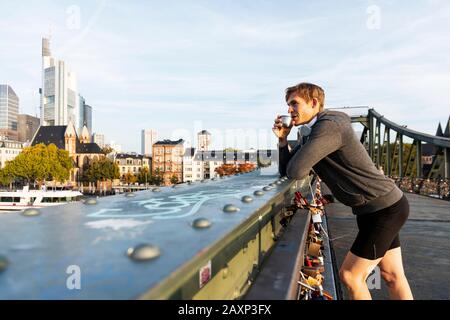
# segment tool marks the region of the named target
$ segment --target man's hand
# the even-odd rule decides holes
[[[276,119],[274,120],[274,124],[272,130],[276,136],[279,140],[279,147],[283,147],[287,145],[287,137],[289,134],[291,130],[292,126],[292,124],[288,127],[283,127],[282,124],[281,116],[277,115]]]

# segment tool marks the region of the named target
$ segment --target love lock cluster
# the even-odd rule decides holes
[[[333,197],[329,195],[322,196],[320,180],[317,178],[315,192],[312,192],[312,200],[308,201],[299,191],[295,192],[295,197],[292,205],[287,207],[283,218],[280,222],[283,226],[287,226],[289,222],[298,209],[308,210],[311,217],[308,228],[308,236],[305,245],[304,260],[300,272],[298,292],[297,296],[298,300],[333,300],[332,295],[323,289],[324,275],[325,271],[323,251],[324,251],[324,239],[328,237],[327,233],[322,226],[322,218],[324,214],[324,206],[333,201]]]

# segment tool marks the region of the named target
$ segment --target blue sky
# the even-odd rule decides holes
[[[214,146],[258,147],[275,146],[276,142],[270,130],[275,114],[286,113],[283,90],[288,86],[304,81],[320,84],[326,90],[326,107],[369,105],[391,120],[417,130],[434,134],[439,121],[446,123],[450,111],[450,2],[442,0],[402,1],[303,1],[125,1],[106,0],[86,1],[0,1],[0,83],[9,83],[19,95],[21,112],[35,114],[39,104],[41,37],[52,33],[51,45],[53,55],[66,61],[77,75],[80,92],[94,109],[93,120],[94,131],[104,133],[107,139],[116,141],[129,151],[140,151],[140,129],[151,128],[158,132],[158,138],[184,138],[195,142],[192,136],[203,128],[213,132]],[[80,18],[77,24],[77,9]]]

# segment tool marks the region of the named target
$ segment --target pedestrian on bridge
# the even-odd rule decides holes
[[[346,113],[324,109],[325,94],[321,87],[308,83],[301,83],[295,86],[287,88],[285,97],[291,119],[290,125],[283,124],[282,117],[277,116],[272,130],[279,139],[279,171],[282,176],[299,180],[307,177],[312,168],[340,202],[352,208],[352,212],[356,215],[359,232],[340,269],[340,278],[348,289],[352,299],[372,299],[365,280],[376,266],[380,267],[381,275],[388,285],[391,299],[414,299],[404,272],[400,245],[399,232],[409,215],[409,204],[407,198],[394,182],[379,171],[374,164],[353,129],[350,118]],[[299,143],[294,149],[288,145],[287,138],[294,126],[299,126]]]

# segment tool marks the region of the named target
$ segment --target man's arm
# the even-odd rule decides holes
[[[285,140],[280,139],[279,142],[278,146],[279,150],[279,172],[282,177],[287,175],[286,174],[287,166],[290,160],[299,148],[301,146],[296,146],[292,151],[285,138]]]
[[[296,152],[291,154],[288,161],[286,169],[286,173],[289,178],[300,180],[309,174],[313,166],[325,157],[339,149],[342,144],[341,134],[338,126],[334,121],[325,120],[317,122],[314,127],[307,142]],[[280,170],[281,168],[281,158],[287,156],[286,150],[280,150]],[[285,161],[286,157],[282,160]]]

